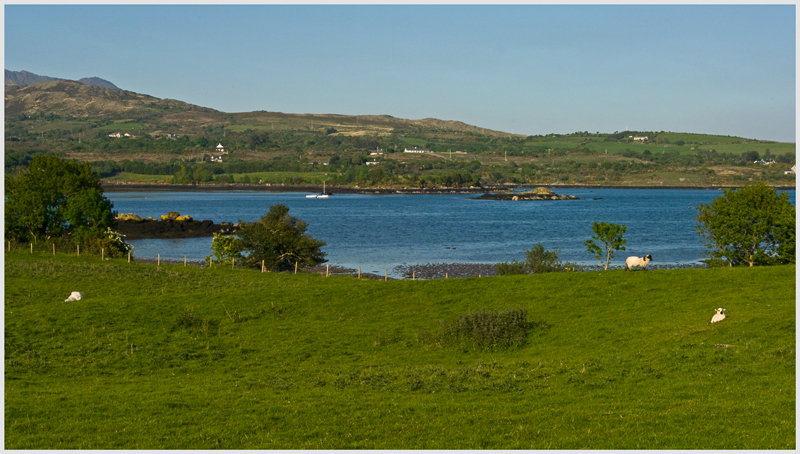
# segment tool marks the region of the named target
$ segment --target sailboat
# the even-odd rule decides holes
[[[325,189],[325,180],[323,183],[323,191],[322,193],[306,195],[306,198],[328,198],[329,196]]]

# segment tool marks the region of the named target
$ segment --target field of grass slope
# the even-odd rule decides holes
[[[459,279],[378,281],[304,274],[276,274],[253,271],[100,261],[98,257],[34,254],[22,251],[5,254],[5,448],[10,449],[655,449],[796,449],[795,266],[745,268],[614,271]],[[511,348],[456,347],[423,340],[440,331],[441,320],[452,321],[464,313],[524,308],[532,325],[525,344]],[[716,307],[727,308],[728,319],[709,325]],[[81,301],[64,303],[72,290],[84,293]]]

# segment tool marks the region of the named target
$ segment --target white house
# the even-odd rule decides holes
[[[415,147],[411,148],[412,149],[407,148],[403,151],[406,153],[431,153],[431,151],[427,149],[419,149]]]
[[[795,174],[796,172],[796,165],[793,165],[791,168],[791,169],[785,171],[784,173],[787,174]]]
[[[377,161],[368,161],[364,163],[367,165],[376,165],[380,163]]]
[[[220,154],[227,154],[227,153],[224,148],[224,147],[220,142],[216,147],[216,151]]]
[[[211,162],[222,162],[223,160],[223,159],[222,155],[210,155],[210,158]]]

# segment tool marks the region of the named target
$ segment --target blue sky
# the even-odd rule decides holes
[[[401,118],[457,120],[482,127],[527,135],[584,131],[658,130],[732,135],[758,139],[794,142],[796,125],[795,4],[777,5],[317,5],[4,5],[5,69],[70,79],[96,76],[110,81],[121,88],[162,98],[171,98],[227,112],[263,110],[293,113],[386,114]]]

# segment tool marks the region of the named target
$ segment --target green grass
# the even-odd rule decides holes
[[[140,131],[144,129],[144,125],[135,122],[131,120],[115,120],[113,124],[102,126],[95,128],[95,130],[123,131],[138,130]]]
[[[113,182],[126,181],[130,181],[147,183],[160,182],[168,182],[172,179],[172,175],[159,175],[139,174],[128,172],[121,172],[112,177],[103,178],[103,181]]]
[[[121,261],[100,261],[98,257],[5,252],[5,449],[618,449],[795,449],[795,267],[618,271],[421,281],[378,281],[304,274],[263,274],[255,271],[132,264]],[[419,341],[417,336],[465,313],[521,308],[541,327],[531,331],[524,345],[510,348],[445,347]],[[727,307],[728,319],[715,325],[708,324],[716,307]],[[62,302],[73,291],[82,291],[83,301]]]
[[[330,178],[323,172],[252,172],[254,173],[232,174],[236,182],[241,182],[242,178],[246,175],[250,178],[251,183],[256,184],[260,179],[264,183],[277,184],[286,183],[291,185],[292,178],[303,178],[303,184],[322,184],[323,181]]]
[[[768,149],[773,157],[787,153],[794,155],[796,154],[796,148],[795,143],[759,142],[753,143],[720,144],[708,145],[703,145],[696,147],[701,150],[709,150],[713,149],[720,153],[727,153],[740,155],[748,151],[757,151],[763,159],[765,153]]]

